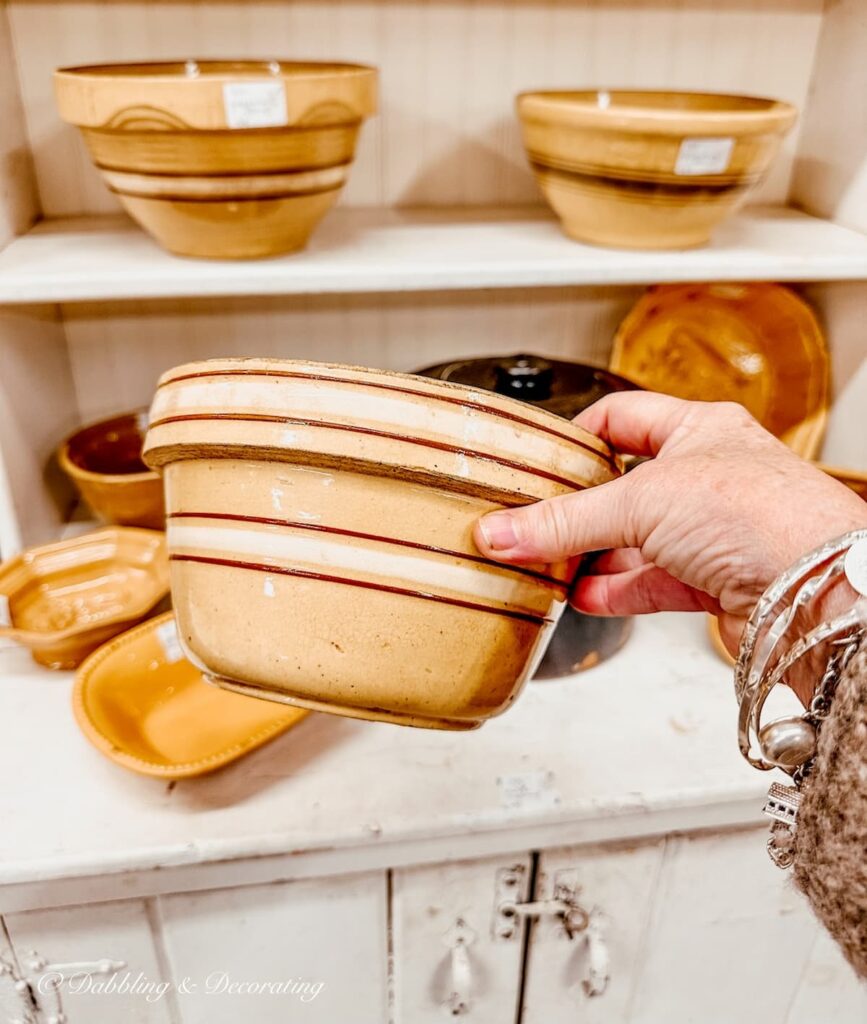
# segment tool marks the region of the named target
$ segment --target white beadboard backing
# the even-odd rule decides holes
[[[20,101],[13,48],[6,7],[0,2],[0,250],[10,239],[30,226],[36,218],[38,210],[33,169],[25,133],[23,111]]]
[[[356,205],[520,204],[540,201],[523,155],[512,102],[521,89],[594,85],[704,89],[767,94],[805,106],[821,22],[823,0],[492,0],[253,0],[246,2],[71,0],[10,0],[9,9],[21,78],[21,89],[42,204],[47,217],[113,211],[117,206],[91,167],[74,129],[61,123],[55,111],[50,74],[57,65],[134,59],[226,56],[348,59],[375,64],[382,70],[381,114],[365,128],[344,201]],[[798,134],[795,130],[756,200],[770,202],[786,199]]]
[[[827,4],[815,65],[809,105],[803,120],[801,138],[793,182],[792,200],[812,212],[867,233],[867,154],[863,145],[867,135],[867,62],[864,58],[867,47],[867,8],[862,0],[836,0]]]
[[[72,498],[72,487],[51,461],[52,454],[66,433],[78,424],[78,412],[65,336],[54,305],[0,311],[0,553],[7,558],[17,553],[21,547],[54,539],[60,524],[66,519]]]
[[[186,361],[224,356],[269,356],[349,363],[406,371],[455,358],[526,351],[605,365],[615,329],[642,290],[627,288],[550,289],[379,295],[304,296],[156,302],[84,303],[62,307],[80,412],[83,421],[149,403],[160,372]]]

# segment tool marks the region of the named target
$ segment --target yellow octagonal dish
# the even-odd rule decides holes
[[[94,652],[78,669],[72,694],[75,719],[89,741],[113,762],[137,773],[165,779],[180,779],[201,775],[227,765],[286,731],[305,717],[308,712],[222,690],[206,682],[199,671],[184,657],[178,641],[173,613],[165,613],[121,635]]]
[[[7,636],[30,649],[34,660],[50,669],[73,669],[102,643],[145,618],[169,592],[169,572],[164,533],[155,530],[112,526],[48,545],[30,548],[0,566],[0,636]]]

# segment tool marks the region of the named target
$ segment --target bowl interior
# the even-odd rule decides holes
[[[66,454],[70,462],[79,469],[89,473],[111,476],[124,476],[150,472],[142,460],[141,455],[147,424],[146,414],[141,411],[123,415],[85,427],[70,438],[66,445]]]
[[[608,111],[613,114],[630,112],[734,114],[741,113],[765,113],[784,106],[780,101],[766,98],[736,95],[695,92],[628,90],[587,90],[567,91],[551,90],[524,94],[528,98],[538,98],[550,103],[577,110]]]

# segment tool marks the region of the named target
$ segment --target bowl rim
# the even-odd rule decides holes
[[[171,385],[183,387],[185,383],[204,377],[247,376],[298,378],[316,383],[373,388],[401,393],[409,398],[431,403],[439,402],[466,408],[476,414],[522,426],[545,434],[553,454],[557,447],[581,448],[587,455],[606,467],[612,477],[620,476],[623,464],[616,451],[602,439],[576,424],[549,411],[482,388],[401,372],[329,362],[253,357],[225,357],[182,364],[163,373],[158,380],[154,403],[158,402],[160,393]],[[173,417],[154,417],[155,404],[151,406],[152,416],[143,452],[145,464],[158,468],[178,459],[169,453],[179,445],[153,443],[153,431],[173,423]],[[487,456],[496,461],[492,445]]]
[[[758,134],[770,131],[787,131],[794,123],[798,115],[798,108],[788,101],[763,96],[702,90],[650,89],[621,88],[613,86],[605,88],[527,90],[516,96],[517,111],[522,120],[608,130],[634,131],[643,134],[669,134],[680,135],[694,133],[701,135]],[[604,93],[617,94],[624,97],[648,96],[713,98],[751,106],[703,110],[618,104],[605,108],[599,107],[592,99]]]
[[[71,458],[70,449],[73,442],[78,436],[88,430],[132,417],[143,416],[147,418],[148,408],[140,408],[108,417],[85,424],[68,435],[61,443],[56,452],[57,461],[63,471],[72,478],[112,486],[141,483],[159,479],[159,473],[151,469],[126,474],[102,473],[82,467]],[[147,423],[142,436],[142,443],[146,433]]]
[[[150,560],[154,562],[162,550],[164,566],[152,573],[153,585],[147,595],[139,597],[122,611],[97,623],[82,624],[78,623],[60,630],[34,630],[16,626],[12,623],[0,626],[0,637],[8,637],[29,648],[49,648],[70,639],[101,631],[108,627],[140,618],[158,604],[169,592],[169,562],[164,531],[136,527],[109,525],[71,538],[28,548],[0,564],[0,594],[9,598],[15,591],[5,589],[5,576],[16,568],[24,566],[41,552],[71,550],[114,537],[116,548],[124,537],[137,543],[142,550],[150,550],[155,557]]]
[[[76,670],[71,695],[73,714],[81,731],[96,749],[120,766],[146,776],[164,779],[180,779],[198,776],[220,768],[231,763],[293,727],[310,714],[307,710],[274,704],[274,716],[272,722],[230,746],[198,760],[169,763],[149,760],[120,747],[108,734],[98,727],[91,714],[87,692],[102,664],[118,650],[138,642],[144,636],[154,633],[167,622],[176,619],[172,610],[145,621],[111,638],[86,657]],[[185,657],[184,659],[202,679],[203,685],[208,685],[203,673]]]
[[[376,66],[360,63],[337,61],[310,61],[275,58],[201,58],[191,57],[174,60],[115,62],[62,66],[54,70],[54,79],[60,81],[78,81],[107,82],[114,78],[132,82],[170,82],[176,85],[180,80],[191,86],[237,81],[238,76],[260,70],[266,78],[293,82],[314,81],[336,77],[344,78],[377,76],[379,70]],[[186,74],[185,69],[190,62],[206,72],[194,76]],[[209,66],[223,68],[219,71],[208,71]],[[279,67],[279,71],[273,71],[274,64]]]

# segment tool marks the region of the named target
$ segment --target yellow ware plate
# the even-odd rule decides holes
[[[172,613],[168,612],[124,633],[98,649],[78,668],[73,691],[73,708],[76,721],[90,742],[115,763],[139,773],[165,779],[178,779],[202,775],[230,763],[289,729],[310,712],[224,691],[204,681],[200,672],[180,653]]]
[[[822,333],[812,309],[790,289],[774,284],[746,284],[664,285],[649,289],[621,324],[614,341],[610,369],[644,387],[686,399],[740,402],[768,429],[804,458],[816,458],[826,424],[829,386],[828,353]]]

